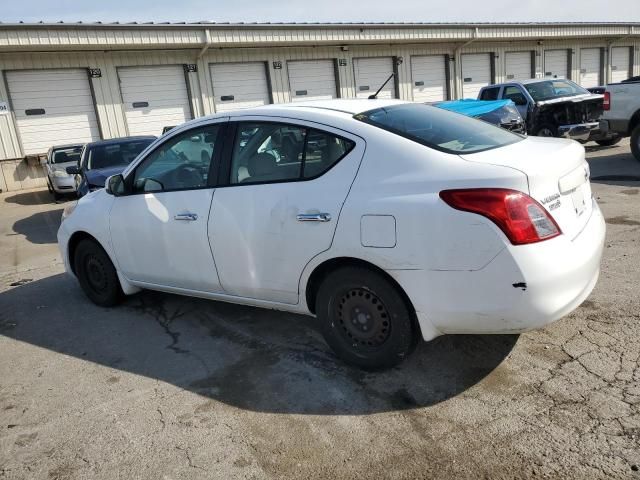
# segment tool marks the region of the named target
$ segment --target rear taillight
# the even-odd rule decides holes
[[[605,91],[604,94],[603,104],[603,108],[605,111],[609,111],[611,106],[611,96],[610,92]]]
[[[449,190],[440,192],[440,198],[453,208],[484,216],[494,222],[504,233],[513,245],[518,245],[534,243],[552,238],[561,234],[561,230],[545,208],[525,193],[509,189],[486,188],[482,189],[471,189]]]

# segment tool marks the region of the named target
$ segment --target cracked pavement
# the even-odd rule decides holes
[[[312,318],[151,292],[130,297],[122,307],[105,309],[90,304],[74,281],[63,274],[54,236],[64,203],[54,204],[45,190],[0,194],[0,463],[0,479],[37,479],[374,478],[540,478],[587,479],[640,477],[640,181],[640,164],[631,157],[627,140],[613,148],[588,148],[594,190],[608,223],[608,233],[600,280],[592,296],[575,312],[544,329],[518,336],[448,336],[420,346],[407,362],[388,372],[368,374],[339,364],[323,342]]]

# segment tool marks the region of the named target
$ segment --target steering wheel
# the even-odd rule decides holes
[[[184,164],[186,165],[181,165],[174,170],[174,179],[180,188],[186,188],[204,186],[204,178],[200,171],[196,168],[192,166]]]

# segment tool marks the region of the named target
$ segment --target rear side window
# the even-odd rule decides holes
[[[238,124],[231,164],[230,184],[267,183],[311,179],[323,174],[352,150],[356,143],[329,133],[296,125],[266,122],[248,123]]]
[[[498,98],[499,91],[499,87],[495,87],[497,88],[487,88],[483,90],[480,96],[480,100],[497,100]]]
[[[492,149],[511,144],[523,140],[521,136],[479,120],[431,106],[420,104],[398,104],[357,114],[354,118],[404,137],[421,144],[447,153],[458,154],[464,154],[475,153]]]

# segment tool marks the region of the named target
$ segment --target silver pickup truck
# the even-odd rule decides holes
[[[631,136],[631,149],[635,158],[640,162],[640,79],[637,81],[626,81],[622,83],[611,84],[607,85],[604,94],[604,113],[601,128],[625,137]]]

